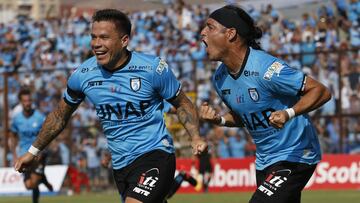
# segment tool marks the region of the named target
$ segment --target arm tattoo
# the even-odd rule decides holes
[[[177,114],[180,121],[183,125],[191,137],[195,136],[199,136],[199,119],[198,114],[196,110],[196,108],[183,92],[182,92],[171,102],[177,109]]]
[[[76,110],[77,106],[74,107],[67,104],[62,100],[59,104],[57,108],[48,115],[36,139],[33,144],[33,146],[41,150],[45,148],[50,142],[58,136],[65,127],[71,116],[74,111]]]

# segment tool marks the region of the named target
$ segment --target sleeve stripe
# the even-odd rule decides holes
[[[306,76],[307,78],[306,74],[304,74],[301,87],[300,88],[298,91],[297,96],[300,96],[305,89],[306,81]]]
[[[180,84],[177,91],[176,90],[176,94],[172,97],[168,99],[165,99],[169,102],[173,100],[180,94],[181,90],[181,84]]]
[[[83,99],[85,98],[85,94],[84,93],[72,90],[68,85],[67,87],[67,92],[70,97],[74,99]]]
[[[69,105],[74,107],[75,106],[80,105],[78,103],[74,103],[70,102],[67,98],[66,100],[66,97],[63,98],[66,104],[67,103]]]

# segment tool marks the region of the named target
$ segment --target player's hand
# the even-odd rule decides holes
[[[218,124],[221,122],[221,116],[218,114],[216,112],[211,106],[209,106],[207,102],[205,102],[200,106],[199,115],[200,119],[211,122],[211,123]]]
[[[193,138],[191,143],[192,149],[192,151],[194,155],[198,155],[204,153],[206,153],[208,148],[208,146],[206,142],[202,139],[199,137],[195,137],[197,138]]]
[[[16,161],[14,166],[15,170],[21,173],[31,170],[36,162],[36,156],[28,152],[22,156],[18,159]]]
[[[280,129],[284,127],[285,123],[289,120],[289,116],[287,112],[284,110],[280,111],[278,111],[272,112],[269,118],[270,124],[271,125],[275,128]]]

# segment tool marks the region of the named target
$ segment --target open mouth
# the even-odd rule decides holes
[[[105,51],[95,51],[95,55],[99,57],[101,57],[107,54],[107,52]]]
[[[208,46],[208,45],[205,40],[202,40],[202,41],[207,48]]]

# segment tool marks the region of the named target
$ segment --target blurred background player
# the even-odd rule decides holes
[[[31,144],[36,138],[46,117],[42,113],[37,110],[33,108],[32,95],[30,89],[21,89],[18,95],[18,98],[22,108],[22,111],[17,113],[13,118],[11,126],[10,139],[10,148],[12,152],[14,161],[19,156],[21,156],[25,154],[31,145]],[[33,203],[38,203],[40,194],[39,188],[39,184],[44,183],[49,191],[53,191],[52,185],[48,182],[44,172],[46,161],[46,151],[45,153],[40,154],[37,161],[28,170],[24,172],[24,183],[26,188],[32,191],[32,199]],[[19,153],[17,153],[17,146],[19,146]]]
[[[163,202],[169,190],[169,186],[173,181],[175,169],[175,160],[173,140],[166,128],[163,116],[163,99],[167,100],[176,108],[178,117],[192,139],[192,148],[194,155],[206,151],[207,145],[201,138],[199,134],[199,125],[198,114],[195,107],[182,91],[180,82],[176,78],[166,62],[158,57],[139,53],[134,51],[130,52],[127,48],[130,39],[131,23],[127,15],[116,9],[104,9],[96,11],[92,18],[91,43],[94,56],[84,62],[69,78],[63,100],[60,100],[58,107],[49,114],[37,138],[33,143],[26,154],[19,158],[15,164],[15,169],[20,172],[24,172],[34,160],[37,154],[47,146],[65,127],[71,116],[85,97],[94,104],[98,118],[99,118],[108,141],[108,147],[111,154],[115,181],[119,192],[126,203],[151,202]]]
[[[214,109],[207,104],[202,105],[200,111],[201,118],[215,124],[231,127],[246,127],[256,144],[256,179],[258,188],[251,198],[250,203],[270,202],[275,203],[300,203],[302,190],[314,172],[317,164],[321,159],[321,150],[315,127],[313,126],[307,113],[318,108],[332,98],[329,90],[322,84],[296,69],[289,67],[285,62],[262,51],[256,40],[260,39],[262,35],[261,29],[255,25],[254,21],[243,9],[231,5],[227,5],[212,12],[207,20],[206,24],[201,33],[210,60],[222,62],[214,74],[212,81],[216,91],[230,111],[223,116],[219,115]],[[240,99],[238,95],[243,95]]]

